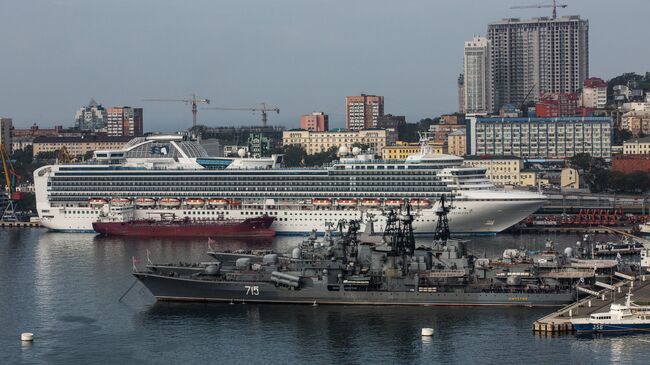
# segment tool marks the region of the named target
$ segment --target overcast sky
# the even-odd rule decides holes
[[[386,113],[406,115],[409,122],[454,111],[457,107],[456,80],[462,68],[463,42],[475,35],[484,35],[489,22],[508,17],[550,16],[550,9],[508,9],[513,5],[544,3],[544,0],[204,0],[41,0],[1,0],[0,5],[0,116],[12,117],[17,127],[26,127],[37,121],[44,128],[55,124],[72,125],[74,113],[92,97],[106,106],[127,105],[144,107],[145,131],[172,131],[191,125],[190,108],[180,103],[143,102],[143,98],[162,97],[178,98],[194,93],[212,100],[212,105],[229,107],[254,106],[264,101],[281,109],[281,114],[270,116],[270,123],[296,128],[300,114],[323,110],[330,115],[330,127],[344,126],[344,96],[364,93],[384,95]],[[624,72],[650,72],[647,17],[650,12],[650,0],[565,0],[569,8],[557,10],[560,15],[578,14],[590,21],[590,76],[609,78]],[[200,111],[198,123],[210,125],[250,125],[259,123],[259,116],[248,112]]]

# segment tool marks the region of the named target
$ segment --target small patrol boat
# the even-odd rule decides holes
[[[577,333],[609,333],[616,332],[620,333],[627,332],[650,332],[650,306],[642,306],[635,304],[631,301],[632,293],[627,294],[625,304],[611,304],[609,312],[596,313],[591,314],[589,318],[580,318],[572,319],[571,322]]]

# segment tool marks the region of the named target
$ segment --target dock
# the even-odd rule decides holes
[[[10,221],[0,221],[0,228],[38,228],[42,227],[40,223],[41,222],[32,222]]]
[[[532,328],[535,333],[544,334],[554,334],[573,333],[574,329],[570,321],[573,318],[589,317],[592,313],[605,312],[609,311],[611,303],[623,304],[625,301],[625,295],[630,291],[633,295],[633,301],[640,302],[650,302],[650,275],[641,275],[630,281],[631,277],[623,278],[628,275],[618,274],[623,279],[611,285],[606,284],[602,284],[605,288],[599,291],[595,291],[587,289],[579,289],[580,291],[590,293],[590,295],[576,302],[570,304],[564,307],[559,310],[537,320],[533,324]]]
[[[612,229],[610,227],[596,226],[583,227],[577,226],[531,226],[527,227],[511,227],[506,232],[517,233],[542,234],[546,233],[561,234],[602,234],[611,233]],[[631,233],[633,227],[615,227],[620,231]]]

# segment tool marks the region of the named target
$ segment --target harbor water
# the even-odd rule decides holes
[[[644,364],[650,356],[650,335],[577,337],[571,334],[556,337],[535,335],[531,329],[532,322],[552,310],[548,308],[314,306],[237,304],[155,303],[152,296],[138,282],[122,301],[117,301],[135,281],[131,273],[134,256],[141,267],[145,264],[148,250],[154,262],[208,261],[206,240],[140,239],[98,237],[93,234],[52,233],[41,229],[0,229],[0,364],[147,363],[291,364],[298,363],[323,364],[429,364],[433,363],[514,364],[584,363],[597,364],[621,363]],[[543,249],[546,235],[501,235],[487,237],[472,237],[468,248],[480,256],[499,256],[505,248]],[[212,247],[223,249],[243,248],[287,250],[301,242],[299,237],[279,237],[270,242],[217,241]],[[580,235],[550,236],[561,248],[581,239]],[[34,342],[20,342],[21,332],[34,332]],[[435,329],[433,337],[421,337],[423,326]],[[417,240],[424,245],[432,239],[423,237]]]

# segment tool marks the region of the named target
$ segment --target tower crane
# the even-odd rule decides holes
[[[569,5],[565,4],[559,4],[558,5],[557,0],[553,0],[551,4],[537,4],[533,5],[515,6],[511,6],[510,9],[518,9],[539,8],[552,8],[552,19],[556,19],[557,17],[557,9],[558,7],[563,8],[565,8]]]
[[[17,221],[15,213],[15,206],[14,202],[20,200],[21,194],[15,192],[16,179],[18,176],[15,171],[12,163],[5,148],[4,144],[0,143],[0,155],[5,183],[5,193],[8,199],[8,203],[3,212],[2,217],[2,221]]]
[[[143,99],[143,101],[169,102],[183,102],[186,104],[191,104],[192,120],[192,127],[196,127],[197,104],[200,103],[210,104],[210,100],[206,98],[200,98],[195,95],[197,94],[191,94],[190,98],[186,99],[162,98],[155,98]]]
[[[248,111],[257,112],[257,111],[261,112],[262,120],[262,126],[265,127],[267,126],[267,112],[276,112],[277,115],[281,111],[276,107],[268,106],[262,102],[260,107],[241,108],[223,107],[216,107],[202,108],[208,110],[221,110],[244,111]]]

